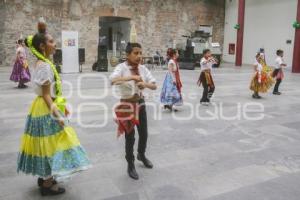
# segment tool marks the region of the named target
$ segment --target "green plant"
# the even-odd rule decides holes
[[[233,27],[238,30],[240,29],[240,25],[238,24],[237,24]]]
[[[296,20],[293,24],[293,26],[295,29],[299,29],[300,27],[300,23],[297,21]]]

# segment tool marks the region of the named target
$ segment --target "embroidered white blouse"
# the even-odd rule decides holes
[[[20,58],[25,59],[26,59],[26,52],[24,47],[20,46],[18,48],[17,46],[16,52],[17,56],[18,54]]]
[[[39,61],[33,69],[32,74],[32,80],[34,92],[39,96],[42,96],[42,85],[43,85],[48,81],[49,81],[51,85],[50,96],[54,98],[56,97],[55,92],[55,84],[54,75],[52,70],[50,64],[43,62]]]
[[[168,69],[169,73],[171,73],[173,80],[173,81],[176,80],[175,73],[176,69],[177,71],[177,67],[178,67],[173,59],[170,59],[168,63]]]
[[[257,69],[255,69],[259,72],[261,72],[263,70],[263,66],[256,60],[255,59],[254,66],[257,66]]]

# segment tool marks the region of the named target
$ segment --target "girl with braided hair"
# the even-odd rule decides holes
[[[18,158],[18,165],[17,172],[21,171],[27,174],[38,176],[38,184],[42,196],[49,195],[56,195],[64,193],[65,189],[57,185],[57,180],[68,177],[77,172],[87,169],[90,164],[85,151],[82,147],[73,128],[69,125],[65,119],[68,112],[65,107],[66,101],[62,96],[62,89],[60,77],[54,65],[50,60],[50,56],[54,53],[56,45],[52,36],[46,32],[46,25],[42,20],[38,26],[39,32],[33,36],[28,36],[25,41],[26,46],[28,46],[33,54],[38,59],[33,70],[33,83],[34,91],[37,96],[31,105],[29,113],[27,117],[24,134],[22,138],[20,150]]]

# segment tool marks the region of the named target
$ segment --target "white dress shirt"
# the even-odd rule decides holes
[[[204,57],[203,57],[200,62],[201,68],[201,72],[205,70],[212,70],[212,67],[214,63],[213,61],[209,61]]]
[[[141,90],[137,87],[136,82],[132,80],[133,81],[128,81],[123,83],[119,85],[119,89],[120,95],[122,99],[128,99],[133,96],[131,95],[137,94],[141,94]],[[133,75],[131,71],[132,67],[126,62],[124,62],[117,65],[113,72],[109,77],[110,81],[111,81],[116,78],[124,77],[128,77]],[[156,81],[149,70],[143,65],[139,65],[138,67],[139,71],[139,75],[145,83],[155,83]]]
[[[281,56],[277,56],[277,58],[275,60],[275,69],[280,69],[283,67],[280,65],[284,64],[283,59]]]

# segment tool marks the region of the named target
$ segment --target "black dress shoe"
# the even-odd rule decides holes
[[[19,85],[18,84],[18,88],[19,88],[23,89],[29,87],[27,85],[23,84]]]
[[[149,160],[144,156],[146,155],[138,154],[137,157],[138,160],[142,162],[144,162],[142,163],[146,166],[145,167],[149,168],[153,168],[153,165],[150,160]]]
[[[171,111],[172,113],[172,107],[169,105],[164,105],[164,109],[167,110]]]
[[[254,94],[251,96],[255,99],[261,99],[262,97],[257,94]]]
[[[50,196],[59,195],[65,193],[65,189],[64,188],[60,188],[60,187],[56,190],[52,189],[52,187],[40,187],[40,192],[42,196]]]
[[[44,180],[42,178],[38,178],[38,181],[37,182],[39,187],[42,187]],[[57,182],[54,178],[52,182],[53,185],[57,184]]]
[[[281,95],[281,92],[273,92],[274,95]]]
[[[128,166],[128,170],[127,170],[129,177],[130,177],[135,180],[138,180],[139,178],[139,177],[136,171],[134,163],[129,163]]]

